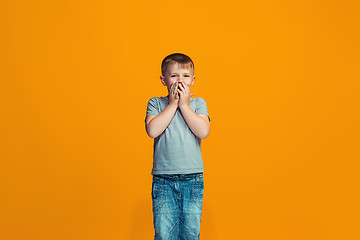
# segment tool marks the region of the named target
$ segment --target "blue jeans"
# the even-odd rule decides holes
[[[196,173],[192,174],[167,175],[165,174],[157,175],[153,175],[152,190],[153,216],[153,220],[155,232],[155,240],[177,240],[179,239],[198,240],[200,233],[200,226],[204,188],[203,173]]]

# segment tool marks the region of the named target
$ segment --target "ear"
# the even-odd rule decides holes
[[[160,79],[163,85],[166,86],[165,79],[163,76],[160,76]]]
[[[192,81],[191,82],[191,86],[193,86],[194,82],[196,76],[194,74]]]

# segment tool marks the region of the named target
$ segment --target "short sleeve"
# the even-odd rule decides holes
[[[197,101],[196,110],[195,112],[198,114],[206,114],[208,117],[210,122],[210,117],[207,110],[207,106],[205,100],[203,98],[199,97]]]
[[[156,98],[157,97],[152,97],[154,98],[151,98],[148,102],[147,106],[146,117],[150,115],[155,115],[155,116],[159,114],[158,105]]]

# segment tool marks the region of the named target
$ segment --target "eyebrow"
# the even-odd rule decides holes
[[[172,74],[179,74],[177,73],[169,73]],[[191,74],[189,73],[183,73],[186,74]]]

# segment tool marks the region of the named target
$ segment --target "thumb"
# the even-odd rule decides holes
[[[190,96],[191,97],[194,95],[191,93]]]

